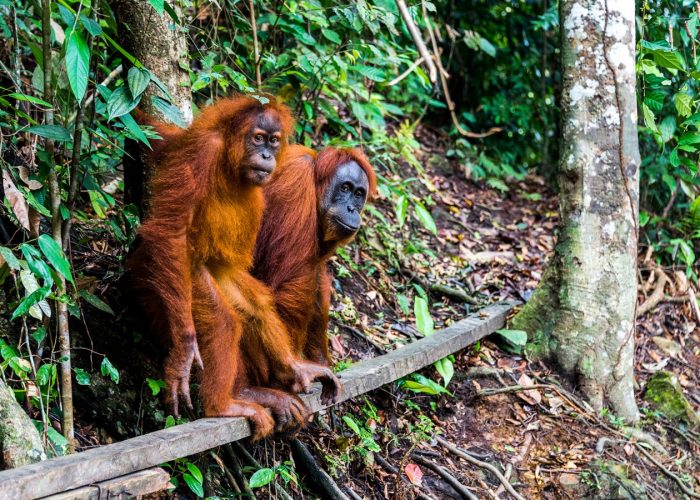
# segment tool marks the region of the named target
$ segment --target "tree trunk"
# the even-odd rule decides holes
[[[0,469],[6,469],[18,467],[46,459],[40,434],[22,407],[17,403],[13,391],[0,378]]]
[[[168,14],[159,15],[149,3],[143,0],[111,0],[110,4],[119,23],[120,41],[125,49],[138,60],[158,78],[168,90],[172,98],[172,103],[178,108],[185,123],[190,123],[192,119],[192,104],[188,70],[183,69],[189,65],[186,34],[182,26],[176,24]],[[145,150],[133,141],[125,145],[124,170],[125,202],[135,204],[143,214],[144,201],[147,197],[146,187],[150,176],[144,156]],[[164,120],[167,119],[153,106],[152,98],[163,94],[152,82],[142,96],[139,108],[146,113]],[[179,18],[182,14],[177,2],[170,2]]]
[[[559,169],[561,222],[555,253],[539,286],[528,303],[512,322],[513,328],[527,330],[530,340],[529,348],[531,355],[555,361],[565,373],[576,380],[595,408],[609,404],[618,415],[632,422],[639,417],[633,389],[633,348],[637,296],[636,277],[638,218],[639,152],[636,128],[635,63],[635,3],[618,0],[560,0],[563,79],[562,102],[563,137]]]

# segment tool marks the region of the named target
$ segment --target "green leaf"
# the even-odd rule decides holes
[[[115,314],[109,305],[93,294],[86,290],[79,290],[79,296],[81,297],[94,307],[102,311],[114,316]]]
[[[67,42],[65,60],[66,69],[70,86],[79,104],[86,92],[88,81],[90,53],[87,43],[79,31],[74,29],[72,30]]]
[[[188,473],[184,473],[183,478],[185,482],[192,492],[200,498],[204,497],[204,493],[203,486],[201,481],[197,481],[192,475]]]
[[[48,363],[46,363],[41,366],[37,372],[36,381],[40,386],[44,386],[48,385],[52,378],[52,367],[54,371],[56,366]]]
[[[382,82],[386,80],[386,76],[383,70],[379,68],[370,66],[362,65],[358,65],[356,66],[352,66],[348,69],[359,72],[362,75],[374,81],[378,82]]]
[[[186,127],[187,125],[179,109],[174,105],[159,96],[152,96],[151,100],[153,105],[164,117],[168,121],[182,127]]]
[[[452,361],[447,357],[434,363],[434,366],[442,378],[443,380],[443,386],[447,387],[454,374],[454,365]]]
[[[146,378],[146,381],[150,388],[153,396],[157,396],[163,388],[167,387],[166,386],[165,382],[162,380],[157,380],[149,378]]]
[[[664,118],[659,125],[658,128],[664,143],[667,142],[673,138],[676,128],[676,120],[674,116],[670,115]]]
[[[256,471],[251,477],[249,481],[249,484],[252,489],[258,488],[266,485],[273,481],[275,477],[275,473],[273,469],[269,468],[263,468]]]
[[[679,93],[674,96],[674,103],[679,115],[683,117],[687,117],[691,115],[692,111],[691,109],[692,99],[690,95],[683,93]]]
[[[131,67],[128,73],[128,83],[131,95],[135,98],[141,95],[147,87],[151,79],[150,71],[144,68]]]
[[[481,50],[487,54],[492,57],[496,57],[496,48],[486,39],[482,37],[480,37],[479,42],[479,46]]]
[[[162,15],[164,11],[165,4],[164,0],[149,0],[149,2],[158,13],[160,15]]]
[[[685,70],[685,62],[682,55],[677,51],[673,50],[667,51],[663,51],[659,50],[653,52],[654,61],[660,66],[666,68],[676,70]]]
[[[200,470],[195,464],[191,462],[187,462],[187,468],[190,473],[197,481],[201,483],[203,480],[203,476]]]
[[[683,146],[700,142],[700,133],[694,132],[685,132],[679,139],[678,145]]]
[[[361,436],[361,431],[358,425],[351,416],[345,414],[342,418],[343,420],[348,426],[356,435]]]
[[[114,383],[118,384],[120,379],[119,371],[114,367],[107,357],[104,357],[101,366],[101,374],[104,376],[109,376]]]
[[[408,199],[406,195],[401,195],[396,201],[394,208],[400,228],[404,225],[406,217],[408,205]]]
[[[113,91],[107,102],[108,121],[126,114],[135,108],[140,103],[140,96],[136,98],[133,98],[129,90],[126,86],[122,86]]]
[[[24,298],[13,312],[10,319],[13,320],[27,313],[31,307],[38,303],[48,296],[50,289],[47,285],[38,289],[26,296]]]
[[[649,108],[645,102],[642,105],[643,116],[645,124],[652,132],[658,133],[658,129],[656,125],[654,115],[650,108]]]
[[[73,139],[67,129],[59,125],[38,125],[36,126],[28,127],[26,131],[33,134],[38,135],[38,136],[63,142],[69,142]]]
[[[70,264],[66,258],[64,253],[60,246],[55,241],[52,237],[47,234],[42,234],[38,239],[39,246],[42,252],[49,262],[66,280],[75,285],[71,270]]]
[[[18,100],[30,102],[34,104],[50,108],[53,106],[51,104],[41,99],[36,97],[18,93],[12,93],[7,96]]]
[[[328,29],[322,29],[321,31],[324,37],[330,41],[336,44],[340,44],[342,40],[340,36],[338,33],[332,30]]]
[[[134,119],[130,114],[124,114],[119,119],[126,127],[133,137],[141,142],[148,147],[151,148],[150,143],[148,139],[143,131]]]
[[[400,308],[404,315],[408,316],[410,313],[410,304],[409,300],[407,296],[401,293],[397,294],[397,298],[398,304]]]
[[[47,428],[47,434],[50,441],[53,445],[58,455],[65,455],[67,451],[68,447],[68,440],[60,433],[53,428],[50,424]]]
[[[84,385],[86,386],[91,384],[91,378],[89,373],[83,369],[79,368],[73,368],[76,376],[76,381],[78,385]]]
[[[423,204],[417,202],[414,206],[415,214],[418,219],[425,228],[437,236],[437,228],[432,216]]]
[[[414,312],[416,319],[416,329],[426,337],[434,334],[434,323],[429,311],[427,299],[420,297],[416,297],[414,303]]]
[[[20,264],[19,260],[15,257],[13,253],[9,248],[0,246],[0,256],[11,269],[16,270],[20,270]]]
[[[420,374],[413,374],[412,376],[414,380],[405,380],[400,384],[405,388],[417,393],[423,393],[431,395],[447,394],[451,394],[448,390],[436,382]]]
[[[494,334],[504,342],[503,348],[507,351],[517,354],[520,354],[527,343],[527,332],[520,330],[499,329]]]
[[[93,37],[98,36],[102,33],[102,29],[99,23],[95,20],[86,16],[85,14],[80,14],[80,20],[82,24],[85,28]]]

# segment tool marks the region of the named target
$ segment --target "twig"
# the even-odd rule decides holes
[[[413,21],[404,0],[395,0],[401,16],[403,19],[420,55],[428,70],[431,83],[435,83],[437,79],[437,70],[434,62],[427,48],[417,27]]]
[[[677,475],[672,472],[657,460],[647,451],[639,444],[634,444],[638,449],[667,476],[674,480],[685,494],[693,498],[700,498],[700,494],[697,493],[688,487]]]
[[[432,292],[438,293],[445,296],[452,297],[472,305],[477,305],[479,304],[477,300],[470,296],[465,292],[461,290],[444,285],[440,284],[431,284],[428,289]]]
[[[360,339],[364,340],[370,344],[377,349],[380,353],[384,354],[388,352],[385,348],[375,341],[366,335],[358,329],[349,325],[339,323],[338,326],[348,331]]]
[[[433,462],[415,453],[411,456],[413,460],[427,468],[432,470],[436,473],[455,489],[462,496],[470,500],[478,500],[478,497],[472,493],[469,489],[458,480],[445,469]]]
[[[214,460],[219,466],[227,477],[228,481],[235,493],[240,494],[241,492],[240,488],[235,478],[229,469],[218,454],[211,450],[211,455]]]
[[[500,472],[498,469],[489,463],[483,462],[471,456],[466,451],[461,449],[449,442],[439,436],[435,436],[436,441],[442,446],[452,453],[460,457],[473,464],[486,469],[493,473],[503,485],[508,493],[518,500],[526,500],[521,496],[515,490]]]
[[[249,4],[251,27],[253,35],[254,56],[253,59],[255,63],[256,79],[256,88],[260,91],[261,83],[260,63],[259,54],[258,35],[255,14],[254,0],[249,0]]]
[[[394,79],[387,83],[388,86],[393,86],[395,85],[404,79],[410,74],[424,61],[424,57],[421,57],[411,64],[407,69],[407,70],[402,73]]]
[[[310,474],[309,474],[316,484],[320,487],[324,494],[324,498],[328,498],[334,500],[349,500],[348,496],[343,492],[335,482],[318,464],[306,446],[298,439],[294,439],[291,443],[291,446],[295,462],[303,465]]]
[[[700,308],[698,305],[696,295],[694,290],[691,285],[688,289],[688,298],[696,320],[698,322],[700,322]]]

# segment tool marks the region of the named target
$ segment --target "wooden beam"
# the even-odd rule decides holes
[[[175,459],[191,455],[250,436],[250,428],[246,418],[205,418],[82,452],[0,472],[0,498],[25,499],[41,497],[76,488],[150,468]],[[467,346],[502,327],[514,303],[504,303],[489,306],[463,320],[420,340],[384,355],[359,363],[338,374],[343,388],[338,402],[346,401],[403,377]],[[316,384],[313,393],[302,396],[314,413],[325,407],[320,400],[320,384]]]
[[[151,468],[86,486],[43,498],[46,500],[95,500],[115,498],[134,498],[162,491],[172,486],[169,481],[171,476],[164,470],[160,468]]]

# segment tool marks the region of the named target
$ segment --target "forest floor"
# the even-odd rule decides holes
[[[689,301],[661,302],[639,318],[636,339],[637,400],[642,411],[642,434],[629,429],[609,412],[594,412],[577,396],[576,387],[558,377],[551,368],[528,358],[494,335],[455,355],[455,376],[446,388],[451,394],[426,394],[413,392],[394,384],[337,407],[304,433],[302,439],[346,493],[366,498],[399,498],[426,495],[433,498],[462,498],[470,492],[459,491],[459,482],[478,498],[511,498],[501,481],[487,468],[494,466],[523,498],[682,498],[678,480],[700,492],[700,433],[682,423],[670,421],[643,400],[648,377],[662,369],[674,374],[697,412],[700,401],[700,331]],[[536,287],[555,242],[558,202],[543,180],[534,176],[510,184],[506,193],[464,179],[461,172],[427,161],[426,166],[427,186],[434,186],[432,214],[438,226],[438,238],[420,230],[410,235],[432,251],[404,257],[402,274],[386,275],[386,245],[377,245],[373,229],[364,234],[369,246],[360,241],[335,260],[336,275],[350,274],[337,280],[331,327],[331,352],[341,366],[377,355],[412,341],[417,334],[413,320],[397,303],[398,294],[408,294],[412,284],[441,284],[464,291],[481,305],[508,299],[526,300]],[[437,330],[476,308],[453,297],[432,293],[430,306]],[[647,277],[654,272],[651,253],[643,249],[639,264],[645,285],[640,288],[640,304],[652,294],[657,284]],[[666,269],[668,295],[682,296],[684,284],[681,270]],[[284,456],[286,446],[269,443],[258,447],[259,457]],[[468,452],[481,463],[465,460],[436,441],[436,435]],[[381,199],[374,206],[389,218],[393,209]],[[432,366],[420,373],[430,380],[441,380]],[[517,388],[534,384],[540,388],[526,391]],[[290,491],[300,492],[289,483]]]
[[[653,294],[663,275],[668,278],[660,291],[677,298],[660,302],[639,318],[636,336],[636,390],[642,413],[642,433],[631,430],[609,412],[593,412],[577,394],[576,387],[558,377],[551,367],[530,360],[508,333],[487,338],[454,355],[454,376],[444,391],[441,378],[433,367],[422,370],[410,385],[392,384],[327,411],[299,436],[315,456],[317,465],[328,472],[347,495],[366,498],[511,498],[510,485],[524,498],[682,498],[681,486],[700,492],[700,432],[684,424],[668,420],[643,400],[648,377],[662,369],[674,374],[696,411],[700,403],[700,327],[686,297],[688,288],[681,270],[655,268],[652,254],[643,249],[640,258],[640,303]],[[410,343],[421,336],[415,324],[413,297],[428,296],[436,331],[487,304],[504,300],[527,300],[538,283],[556,238],[557,200],[543,179],[533,176],[508,183],[508,191],[498,191],[481,182],[467,181],[462,170],[425,149],[419,158],[425,169],[414,188],[422,198],[434,201],[429,208],[438,228],[435,236],[414,219],[392,233],[379,224],[382,217],[397,229],[394,207],[381,195],[366,215],[362,235],[332,260],[336,276],[330,327],[331,353],[338,369]],[[157,355],[146,342],[135,354],[133,344],[142,340],[126,322],[123,335],[86,335],[82,364],[93,363],[93,353],[106,353],[123,374],[116,399],[113,384],[95,379],[91,385],[77,387],[79,438],[83,449],[162,427],[166,412],[147,377],[158,378]],[[259,496],[325,497],[314,485],[317,474],[294,469],[287,441],[276,439],[253,445],[253,455],[263,466],[273,468],[277,486],[258,489]],[[103,244],[87,237],[85,246],[73,248],[81,271],[92,284],[92,290],[112,304],[119,262]],[[226,476],[215,472],[206,490],[225,497]],[[93,332],[101,328],[114,331],[114,318],[93,316],[87,323]],[[444,447],[436,436],[469,453],[469,461]],[[217,469],[220,464],[201,457],[191,458],[202,467]],[[420,131],[422,143],[437,143],[429,130]],[[448,293],[424,292],[434,285],[446,285]],[[396,179],[415,174],[396,172]],[[466,296],[467,302],[456,297],[454,291]],[[525,391],[521,387],[534,384],[538,387]]]

